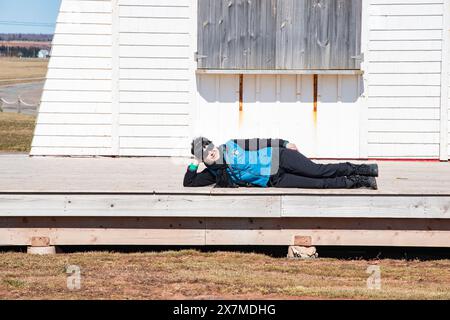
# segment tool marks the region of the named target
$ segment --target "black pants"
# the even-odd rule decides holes
[[[273,157],[279,157],[272,160],[272,164],[279,166],[277,173],[272,175],[269,180],[268,186],[283,188],[316,188],[320,189],[331,188],[347,188],[345,176],[353,174],[353,170],[349,163],[325,164],[317,164],[312,161],[299,152],[294,150],[284,148],[280,148],[274,152]]]

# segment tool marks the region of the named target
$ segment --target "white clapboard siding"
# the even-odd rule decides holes
[[[186,70],[186,67],[189,63],[188,58],[130,58],[122,57],[120,60],[120,66],[122,74],[126,73],[125,69],[142,69],[140,70],[149,69],[159,69],[166,70],[170,69],[179,70]],[[182,75],[185,77],[186,75]]]
[[[187,0],[176,0],[168,2],[153,0],[143,1],[119,0],[119,10],[120,32],[119,36],[120,90],[120,126],[119,133],[120,155],[136,155],[171,156],[188,155],[192,105],[192,82],[195,63],[193,59],[193,23],[191,2]]]
[[[112,35],[112,26],[108,24],[98,24],[93,27],[93,24],[70,23],[56,23],[55,36],[61,34],[61,35],[65,34],[72,35]]]
[[[404,51],[413,50],[432,51],[432,52],[436,50],[440,51],[442,48],[442,44],[440,39],[435,40],[404,40],[400,41],[378,40],[379,41],[374,40],[369,43],[369,50],[388,51]]]
[[[31,155],[112,155],[112,150],[112,58],[112,1],[98,1],[62,0],[60,11],[58,16],[46,80],[36,123],[36,127],[32,144]]]
[[[87,46],[112,46],[112,40],[109,35],[97,34],[58,34],[54,36],[52,43],[53,46],[58,45],[67,45],[74,46],[72,45]]]
[[[93,80],[57,79],[48,79],[45,83],[44,90],[55,91],[55,90],[78,91],[100,91],[111,92],[111,80]]]
[[[150,103],[147,102],[143,103],[120,103],[120,114],[153,114],[157,113],[170,114],[186,114],[190,112],[190,104],[186,103]]]
[[[235,75],[200,75],[197,82],[199,91],[198,104],[199,111],[198,120],[201,126],[200,134],[204,134],[218,143],[222,143],[231,138],[278,137],[286,139],[297,144],[305,155],[317,158],[354,158],[359,156],[359,109],[360,103],[358,89],[358,76],[344,76],[330,75],[318,77],[318,90],[319,98],[316,115],[313,108],[313,75],[244,75],[243,107],[240,113],[238,100],[239,76]]]
[[[369,39],[367,56],[368,76],[368,156],[375,158],[439,158],[441,60],[442,56],[442,36],[444,5],[442,0],[393,0],[371,0],[369,7]]]
[[[32,146],[31,155],[112,155],[135,156],[189,156],[189,141],[193,134],[205,134],[219,143],[233,137],[277,136],[297,143],[308,157],[354,158],[362,154],[359,148],[367,142],[367,155],[371,158],[439,158],[441,75],[443,56],[444,0],[370,0],[365,13],[366,43],[362,43],[364,50],[365,83],[359,82],[360,76],[319,75],[317,113],[313,113],[313,75],[244,75],[244,112],[239,112],[239,75],[195,75],[196,27],[195,0],[63,0],[57,20],[50,61]],[[363,93],[365,87],[368,91],[367,98]]]
[[[111,13],[103,13],[105,12],[97,13],[75,12],[60,12],[57,19],[57,23],[66,24],[78,23],[81,24],[91,24],[95,25],[98,24],[111,25]],[[84,1],[80,1],[81,4]]]
[[[49,68],[47,74],[46,78],[49,79],[84,80],[84,79],[89,80],[111,80],[112,76],[112,71],[109,69],[99,69],[95,68],[83,69],[61,68]],[[54,57],[50,58],[50,63],[53,58]]]
[[[111,58],[112,52],[111,47],[107,46],[74,46],[58,45],[54,45],[51,50],[51,56],[60,57],[100,57]]]
[[[171,45],[176,44],[184,46],[188,46],[191,42],[191,38],[189,34],[181,33],[174,33],[170,34],[164,33],[129,33],[120,33],[120,44],[122,45],[143,46],[151,44],[166,45]]]
[[[72,113],[70,114],[84,113],[110,114],[112,111],[111,107],[111,103],[101,103],[97,102],[93,103],[79,102],[45,102],[45,111],[42,107],[39,113]]]
[[[55,146],[47,147],[33,146],[32,148],[33,152],[32,155],[60,156],[93,156],[98,155],[109,156],[113,156],[112,152],[110,147],[103,148],[99,147],[60,147],[62,146],[56,147]]]
[[[53,56],[49,63],[49,68],[52,69],[103,69],[110,70],[112,66],[111,58],[93,57],[61,57]]]

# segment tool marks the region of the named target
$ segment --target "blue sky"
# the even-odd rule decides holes
[[[50,34],[54,33],[55,24],[60,6],[61,0],[0,0],[0,33],[43,33]]]

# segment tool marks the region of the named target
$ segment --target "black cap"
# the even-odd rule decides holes
[[[204,156],[204,152],[207,146],[212,144],[212,141],[204,137],[197,137],[192,141],[191,146],[191,154],[195,156],[198,159],[202,159],[203,161]]]

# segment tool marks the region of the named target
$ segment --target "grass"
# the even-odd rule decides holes
[[[0,152],[29,152],[30,150],[35,124],[35,117],[33,116],[21,114],[0,112]]]
[[[44,59],[30,59],[8,58],[0,58],[0,85],[6,85],[10,84],[23,83],[33,81],[37,78],[44,78],[46,74],[47,70],[48,60]]]
[[[450,299],[450,260],[423,261],[391,260],[343,260],[326,258],[306,261],[270,257],[262,254],[227,252],[210,252],[206,253],[193,250],[138,253],[92,252],[44,256],[34,256],[21,253],[0,253],[0,296],[5,299],[206,299],[210,298],[229,299],[428,299]],[[381,290],[368,289],[366,285],[368,275],[365,269],[373,263],[381,267]],[[68,265],[78,265],[81,269],[81,290],[69,290],[67,286],[68,276],[65,271]]]

